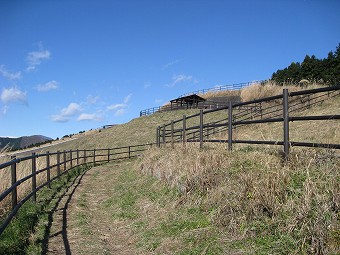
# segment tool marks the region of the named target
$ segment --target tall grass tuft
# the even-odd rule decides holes
[[[240,95],[242,102],[250,101],[262,98],[278,95],[282,94],[282,89],[287,88],[288,88],[290,92],[299,91],[303,90],[310,89],[320,88],[322,86],[316,83],[311,84],[306,87],[303,87],[295,85],[288,85],[290,84],[283,86],[279,85],[273,81],[269,80],[262,84],[257,84],[249,86],[245,88],[241,89]]]
[[[152,174],[172,186],[176,187],[187,196],[195,194],[200,196],[199,203],[210,214],[215,225],[221,228],[230,239],[232,244],[249,252],[255,249],[257,253],[300,254],[335,254],[339,249],[340,242],[339,237],[340,189],[339,180],[340,156],[331,150],[303,149],[293,149],[290,164],[283,167],[279,152],[270,148],[244,146],[233,152],[226,151],[225,147],[220,145],[208,146],[201,150],[195,145],[189,144],[185,147],[178,145],[172,150],[168,148],[159,150],[155,149],[148,151],[141,161],[140,168],[143,173]]]

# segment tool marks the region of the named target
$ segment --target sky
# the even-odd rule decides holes
[[[200,89],[270,78],[273,72],[286,67],[292,62],[302,62],[306,54],[325,59],[329,51],[334,51],[340,42],[340,1],[336,0],[155,0],[72,0],[0,0],[0,137],[16,137],[36,134],[56,138],[86,130],[95,129],[105,125],[125,123],[138,116],[141,110],[161,105],[185,93]]]

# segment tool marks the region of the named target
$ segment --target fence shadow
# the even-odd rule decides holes
[[[68,240],[67,225],[67,210],[70,202],[76,190],[81,183],[84,176],[89,169],[84,171],[81,175],[76,176],[72,182],[68,184],[66,188],[62,194],[58,194],[59,192],[63,187],[61,186],[59,190],[56,190],[51,198],[48,202],[52,202],[52,200],[57,198],[55,204],[48,213],[48,223],[44,231],[44,236],[41,242],[42,253],[41,254],[45,255],[48,253],[49,243],[50,238],[55,237],[59,235],[62,235],[63,244],[66,255],[71,255],[71,250],[70,245]],[[54,218],[53,217],[59,210],[62,211],[62,223],[61,230],[51,235],[51,231]],[[64,206],[62,203],[66,198]]]

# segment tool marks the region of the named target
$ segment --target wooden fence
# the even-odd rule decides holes
[[[137,157],[140,152],[144,151],[153,144],[144,144],[142,145],[138,145],[121,147],[109,149],[78,150],[62,151],[54,152],[52,153],[48,152],[41,154],[32,153],[32,155],[19,158],[12,156],[11,160],[0,165],[0,171],[8,171],[8,174],[11,175],[11,186],[7,188],[4,192],[0,194],[0,203],[7,198],[10,197],[10,202],[11,210],[2,222],[0,228],[0,235],[1,235],[23,204],[30,199],[36,202],[36,193],[45,186],[51,187],[51,183],[63,175],[76,168],[88,164],[94,165],[101,163]],[[18,201],[18,187],[30,179],[31,184],[31,191]],[[16,175],[21,171],[20,167],[27,167],[28,164],[31,169],[31,173],[24,177],[18,180]],[[37,180],[39,176],[44,176],[45,180],[38,182]],[[40,158],[40,167],[38,167],[37,160]],[[44,163],[41,162],[42,158]]]
[[[241,83],[236,84],[228,85],[217,86],[212,88],[205,89],[189,92],[178,97],[182,97],[195,94],[205,94],[211,92],[216,92],[228,90],[239,90],[243,88],[247,87],[251,85],[264,83],[266,81],[255,81],[251,82]],[[145,116],[159,112],[175,110],[188,109],[187,105],[182,107],[178,106],[164,105],[166,106],[160,106],[147,109],[140,111],[140,116]],[[207,101],[208,102],[199,103],[197,107],[193,105],[189,108],[191,109],[215,109],[227,106],[227,103],[226,103]]]
[[[330,87],[289,93],[287,89],[282,90],[284,94],[256,100],[232,104],[216,109],[206,110],[190,116],[185,116],[181,119],[172,121],[156,128],[156,141],[157,147],[167,143],[184,142],[199,142],[201,148],[205,142],[220,142],[228,144],[228,149],[232,150],[233,144],[241,143],[248,144],[256,144],[279,145],[283,146],[284,158],[288,159],[290,146],[298,146],[340,149],[340,144],[302,142],[290,141],[289,136],[289,123],[293,121],[307,121],[340,120],[340,114],[316,116],[290,116],[291,113],[299,111],[321,103],[331,98],[340,96],[340,86]],[[0,194],[0,203],[10,198],[11,210],[1,223],[0,230],[0,236],[23,204],[30,199],[36,202],[36,193],[45,186],[50,187],[50,184],[61,176],[78,167],[88,164],[95,165],[101,163],[137,157],[141,153],[154,144],[144,144],[109,149],[75,150],[38,154],[34,153],[29,156],[18,158],[12,156],[11,160],[0,165],[0,171],[8,171],[11,177],[10,187]],[[283,141],[251,140],[233,140],[233,131],[237,126],[266,123],[275,123],[277,122],[283,123]],[[22,198],[18,197],[18,187],[29,180],[31,184],[31,191]],[[225,113],[225,118],[204,123],[204,119],[217,112]],[[18,180],[17,175],[23,165],[30,167],[31,173]],[[211,135],[215,135],[223,132],[228,134],[228,139],[209,139]],[[192,126],[187,125],[187,122],[197,117],[199,122]],[[42,181],[37,181],[38,176],[46,178]],[[39,164],[36,163],[39,158]]]
[[[294,92],[289,92],[288,89],[283,89],[283,94],[247,102],[243,102],[232,104],[230,102],[228,106],[217,109],[204,111],[200,109],[200,113],[187,116],[184,115],[182,119],[175,120],[158,127],[156,131],[156,143],[159,147],[162,144],[180,142],[199,142],[201,148],[205,142],[220,142],[228,144],[228,149],[232,151],[232,145],[238,143],[253,144],[279,145],[283,146],[284,158],[288,160],[289,151],[291,146],[318,147],[340,149],[340,144],[319,143],[290,141],[289,136],[289,123],[295,121],[307,121],[340,120],[340,114],[316,116],[290,116],[291,113],[310,108],[311,106],[322,103],[330,98],[340,96],[340,86],[334,86],[316,89]],[[283,133],[283,141],[254,140],[237,140],[233,139],[233,131],[237,126],[266,123],[274,123],[279,122],[283,123],[282,127]],[[225,117],[220,120],[204,123],[204,119],[217,112],[225,113]],[[222,132],[226,133],[228,139],[209,139],[210,135],[215,135]],[[196,117],[196,124],[192,126],[187,126],[187,122]]]

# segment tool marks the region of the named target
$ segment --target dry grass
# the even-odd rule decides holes
[[[205,144],[202,150],[198,150],[198,145],[188,144],[186,146],[176,145],[174,149],[169,148],[153,149],[144,155],[139,167],[141,172],[155,176],[169,185],[178,189],[191,201],[193,196],[197,204],[210,213],[215,224],[222,229],[220,238],[226,241],[228,248],[234,247],[238,254],[337,254],[340,250],[340,223],[339,219],[340,207],[340,154],[337,150],[321,149],[291,148],[289,165],[282,164],[281,147],[233,145],[236,150],[232,152],[226,151],[226,145]],[[338,121],[311,121],[290,123],[290,137],[292,141],[340,144],[340,127]],[[283,123],[272,123],[238,127],[234,132],[234,139],[283,141]],[[292,113],[291,116],[336,114],[340,106],[340,98],[333,98],[309,109]],[[272,96],[276,88],[269,88],[261,96]],[[226,139],[227,135],[222,133],[214,137],[218,139]],[[222,113],[214,118],[222,117]],[[278,94],[282,93],[281,86]]]
[[[282,94],[282,90],[286,88],[288,88],[290,92],[299,91],[308,89],[314,89],[322,87],[322,86],[315,83],[313,84],[308,85],[308,87],[304,87],[293,85],[291,85],[281,86],[272,81],[267,81],[266,83],[262,85],[260,84],[256,84],[242,89],[240,95],[242,102],[245,102],[254,100],[267,97],[278,95]]]
[[[224,90],[226,91],[210,92],[209,92],[205,94],[200,94],[198,95],[206,99],[213,99],[215,97],[223,97],[236,96],[240,96],[241,90]]]
[[[17,181],[31,174],[32,172],[32,160],[19,161],[16,166]],[[11,187],[11,166],[0,170],[0,181],[1,179],[0,188],[0,194],[10,187]],[[28,178],[28,180],[20,184],[17,188],[17,194],[18,202],[28,194],[32,189],[32,180]],[[0,217],[4,216],[10,207],[11,199],[11,195],[10,195],[0,202]],[[36,171],[46,168],[46,157],[44,156],[36,159]],[[47,181],[47,171],[37,174],[36,178],[37,182],[37,187]],[[50,166],[57,164],[57,158],[55,154],[50,157]],[[50,178],[57,176],[57,167],[53,167],[50,171]],[[7,157],[1,157],[0,159],[4,162],[11,160]],[[73,153],[73,167],[76,163],[75,156]],[[70,168],[71,164],[69,161],[66,165],[66,169]],[[61,165],[59,170],[64,171],[64,165]],[[69,152],[66,155],[66,160],[70,159]],[[63,161],[63,155],[61,155],[60,160]]]
[[[340,209],[339,184],[340,174],[338,170],[340,166],[340,160],[333,151],[294,149],[290,165],[282,166],[280,154],[272,149],[257,149],[253,147],[245,147],[239,150],[231,152],[226,151],[224,146],[206,146],[204,150],[199,150],[196,145],[187,145],[187,147],[178,146],[174,149],[150,150],[142,160],[140,167],[141,171],[153,175],[175,187],[188,196],[199,193],[201,197],[198,203],[208,211],[213,212],[212,217],[216,225],[221,227],[224,233],[237,243],[241,240],[245,243],[243,249],[249,252],[254,248],[260,253],[265,251],[267,245],[278,248],[281,254],[306,253],[317,254],[328,254],[338,251],[339,240],[337,236],[339,227],[339,220],[337,215]],[[261,238],[262,243],[255,247],[247,246],[254,242],[258,242]],[[266,252],[272,253],[273,249]]]

